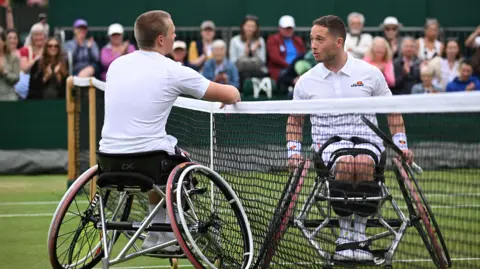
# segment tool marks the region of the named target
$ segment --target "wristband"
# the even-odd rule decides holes
[[[392,137],[395,145],[402,150],[408,149],[407,140],[406,134],[402,133],[397,133]]]
[[[294,154],[300,154],[301,150],[301,144],[300,142],[295,140],[290,140],[292,141],[288,141],[287,145],[288,151],[288,158],[289,158]]]

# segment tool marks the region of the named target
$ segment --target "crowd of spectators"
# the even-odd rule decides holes
[[[380,25],[383,34],[374,36],[364,31],[365,18],[361,13],[353,12],[347,18],[348,27],[345,48],[351,56],[362,59],[379,68],[384,75],[388,85],[394,95],[480,90],[480,25],[464,40],[458,40],[450,37],[440,38],[440,25],[436,19],[426,19],[423,36],[419,38],[402,34],[402,25],[396,17],[386,17]],[[46,14],[39,14],[38,22],[33,25],[22,46],[18,34],[14,29],[11,8],[6,8],[7,26],[0,31],[0,100],[41,99],[57,99],[65,97],[65,84],[68,76],[90,77],[94,76],[105,81],[109,65],[117,58],[136,50],[133,40],[129,41],[125,36],[124,27],[117,23],[110,25],[107,32],[109,40],[105,46],[99,47],[95,39],[88,34],[89,26],[86,20],[78,19],[73,22],[73,37],[62,44],[61,40],[52,36],[47,20]],[[243,92],[249,87],[272,87],[288,89],[290,94],[298,78],[316,64],[308,45],[308,41],[297,34],[295,19],[289,15],[281,16],[278,21],[278,31],[267,36],[262,35],[258,17],[249,14],[241,21],[239,34],[226,41],[216,37],[216,24],[208,19],[200,25],[199,40],[176,40],[171,54],[167,55],[173,60],[198,71],[210,80],[235,86]],[[461,52],[461,45],[471,49],[475,52],[469,57],[464,57]]]

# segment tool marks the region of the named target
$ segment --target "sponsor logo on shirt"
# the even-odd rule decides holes
[[[357,81],[357,82],[351,85],[351,87],[359,87],[364,86],[363,82],[361,81]]]

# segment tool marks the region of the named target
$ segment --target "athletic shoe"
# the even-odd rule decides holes
[[[142,245],[142,249],[147,249],[156,246],[160,236],[160,233],[158,232],[147,232],[146,238],[145,239]]]
[[[353,249],[353,256],[354,260],[359,261],[369,261],[374,259],[374,257],[372,253],[368,251],[359,249],[355,249],[354,251]],[[369,239],[364,235],[360,235],[359,237],[359,241],[365,241]]]
[[[350,249],[345,249],[347,250],[336,251],[332,258],[335,260],[353,260],[354,256],[353,251]],[[350,243],[350,237],[345,238],[341,237],[336,240],[336,245],[347,244],[345,243]]]
[[[169,241],[176,240],[176,238],[173,233],[169,232],[165,232],[167,233],[160,233],[160,235],[156,244],[159,245]],[[170,252],[176,252],[180,251],[180,246],[177,244],[175,244],[161,249],[161,251]]]

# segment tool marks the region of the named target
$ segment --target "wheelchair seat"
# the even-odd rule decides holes
[[[188,161],[188,159],[180,155],[170,155],[165,151],[152,151],[148,152],[123,154],[113,154],[97,152],[98,175],[97,184],[100,188],[109,187],[115,188],[121,192],[126,188],[140,188],[143,193],[153,188],[153,184],[162,185],[166,184],[170,171],[178,164],[182,162]]]

